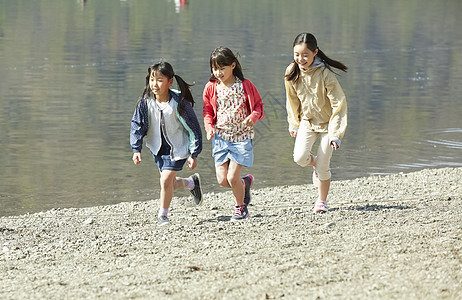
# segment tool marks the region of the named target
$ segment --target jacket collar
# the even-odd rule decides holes
[[[318,67],[325,66],[325,63],[316,55],[314,58],[314,60],[312,64],[311,65],[308,70],[304,70],[300,68],[302,72],[308,72]]]

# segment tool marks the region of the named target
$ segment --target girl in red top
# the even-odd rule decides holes
[[[239,61],[229,48],[218,47],[211,53],[210,60],[211,75],[209,81],[206,85],[203,94],[203,112],[205,128],[208,140],[212,139],[212,154],[214,158],[218,183],[222,186],[231,188],[236,200],[232,221],[242,220],[249,217],[248,209],[247,207],[251,200],[250,189],[254,180],[253,176],[249,174],[241,178],[242,166],[253,167],[253,150],[254,126],[257,121],[264,118],[263,102],[255,86],[248,80],[244,78]]]

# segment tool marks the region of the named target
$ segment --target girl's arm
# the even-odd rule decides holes
[[[207,133],[207,139],[209,140],[214,136],[215,132],[214,123],[215,125],[215,109],[212,104],[212,99],[214,95],[213,83],[209,82],[204,89],[203,94],[203,110],[204,126]]]
[[[136,152],[134,153],[133,154],[132,159],[135,165],[139,164],[140,162],[141,164],[141,154],[140,152]]]
[[[329,98],[332,109],[332,114],[330,118],[328,128],[330,143],[334,149],[337,149],[340,145],[342,139],[346,130],[347,124],[347,103],[345,95],[338,81],[333,72],[327,70],[328,73],[325,79],[325,84],[327,92],[327,97]]]
[[[286,104],[287,118],[289,126],[289,131],[292,137],[295,137],[300,124],[301,118],[301,103],[298,97],[294,86],[292,82],[285,80],[286,100]]]
[[[143,143],[143,138],[146,134],[148,130],[149,124],[147,106],[146,101],[142,100],[144,101],[140,101],[135,110],[131,121],[130,138],[130,144],[133,151],[135,153],[141,152],[142,147]]]
[[[187,132],[189,137],[189,145],[188,147],[190,152],[190,156],[193,160],[197,157],[202,150],[202,134],[200,126],[196,115],[192,107],[189,102],[182,100],[180,105],[182,106],[182,113],[183,117],[179,116],[180,121]]]
[[[194,170],[197,165],[197,157],[193,158],[191,157],[189,157],[187,161],[187,165],[189,170]]]
[[[246,78],[243,82],[244,91],[249,100],[249,104],[251,112],[249,116],[244,120],[244,124],[248,126],[252,126],[258,121],[263,119],[265,114],[264,113],[264,105],[261,97],[257,89],[254,84],[249,81]]]

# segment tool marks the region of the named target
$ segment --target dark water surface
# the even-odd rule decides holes
[[[349,126],[340,150],[335,152],[332,161],[333,180],[349,179],[374,174],[409,172],[430,167],[462,167],[462,40],[461,1],[400,0],[392,1],[305,1],[191,0],[183,7],[178,1],[158,0],[111,0],[61,1],[56,0],[14,1],[0,0],[0,188],[0,216],[21,214],[54,208],[91,206],[159,198],[159,175],[150,153],[143,152],[143,164],[133,166],[129,144],[129,125],[135,104],[142,91],[148,65],[163,59],[169,61],[186,81],[195,82],[193,93],[197,101],[196,112],[202,123],[202,90],[209,76],[208,56],[216,46],[225,45],[240,53],[245,76],[257,86],[265,102],[266,118],[257,124],[254,168],[243,171],[255,174],[257,187],[311,183],[311,170],[300,168],[292,162],[293,140],[287,132],[283,75],[285,68],[292,60],[292,41],[299,32],[306,31],[316,34],[320,46],[328,55],[345,63],[350,70],[338,78],[347,95],[349,110]],[[198,169],[202,176],[205,191],[226,191],[216,184],[209,141],[205,141]],[[193,172],[185,170],[180,175],[188,176]],[[188,195],[183,190],[175,195]]]

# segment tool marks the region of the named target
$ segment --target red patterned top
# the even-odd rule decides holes
[[[240,142],[249,139],[253,139],[254,135],[254,131],[252,127],[248,127],[242,123],[249,114],[248,106],[246,104],[246,99],[242,83],[237,77],[235,82],[230,88],[224,88],[217,85],[217,116],[216,133],[222,138],[231,142]]]
[[[203,108],[204,126],[207,133],[212,130],[216,128],[218,115],[217,85],[217,81],[209,81],[206,85],[203,92]],[[256,88],[248,79],[244,79],[242,83],[243,88],[246,99],[246,105],[249,112],[249,116],[251,120],[255,123],[260,120],[264,119],[264,106],[261,97],[258,92]]]

